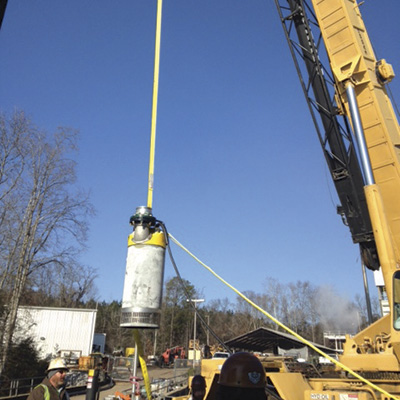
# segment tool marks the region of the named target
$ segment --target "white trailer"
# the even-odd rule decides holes
[[[53,357],[57,355],[64,355],[67,353],[74,357],[87,356],[92,352],[93,341],[97,310],[93,309],[80,309],[62,308],[19,306],[17,316],[17,327],[14,336],[15,339],[30,337],[33,339],[39,349],[41,358]]]

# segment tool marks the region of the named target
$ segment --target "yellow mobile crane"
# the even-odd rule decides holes
[[[361,16],[360,7],[356,0],[275,0],[278,11],[300,80],[340,202],[338,212],[350,230],[353,241],[359,245],[362,262],[368,269],[382,271],[390,313],[377,321],[353,337],[347,336],[336,375],[329,377],[314,377],[287,369],[284,363],[264,361],[268,386],[266,390],[268,399],[279,398],[287,400],[369,400],[400,399],[400,128],[385,86],[394,76],[392,65],[376,58]],[[205,400],[215,400],[218,375],[223,360],[202,360],[202,373],[208,382]],[[324,66],[325,59],[328,67]]]
[[[275,0],[284,30],[300,80],[340,202],[338,212],[349,227],[354,242],[359,244],[361,257],[365,266],[372,270],[381,268],[390,312],[353,337],[347,336],[339,362],[355,374],[345,372],[334,378],[310,378],[291,373],[267,373],[268,378],[283,399],[333,399],[340,398],[375,399],[400,398],[400,176],[400,128],[385,86],[395,77],[392,67],[384,60],[377,60],[360,13],[360,5],[354,0]],[[327,61],[328,67],[324,67],[322,59]],[[355,379],[357,375],[365,380]]]
[[[394,76],[392,67],[383,60],[377,61],[361,16],[359,6],[355,0],[312,0],[312,7],[302,0],[288,0],[285,5],[276,0],[287,38],[300,76],[307,76],[307,81],[301,80],[341,203],[339,210],[351,230],[354,242],[359,243],[363,260],[366,266],[374,271],[381,266],[390,313],[352,338],[347,337],[341,362],[350,368],[374,379],[384,379],[388,377],[400,377],[400,318],[400,252],[400,128],[385,86]],[[319,42],[324,45],[330,67],[324,70],[320,58],[320,51],[314,39],[318,34],[323,39]],[[297,41],[292,40],[291,27],[296,31]],[[319,33],[311,30],[311,26],[319,26]],[[303,66],[298,63],[298,54],[303,61]],[[302,75],[302,66],[307,70],[306,74]]]

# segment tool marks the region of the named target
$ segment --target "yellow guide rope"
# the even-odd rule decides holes
[[[346,366],[330,356],[319,349],[306,339],[302,337],[285,325],[278,320],[266,311],[253,302],[221,277],[214,271],[193,254],[186,248],[176,239],[169,233],[169,236],[175,244],[176,244],[193,258],[213,275],[223,283],[231,289],[244,300],[266,316],[279,326],[281,327],[301,341],[306,345],[324,357],[328,359],[333,363],[352,375],[372,388],[378,391],[384,395],[394,400],[399,400],[398,398],[392,395],[383,389],[377,386]]]

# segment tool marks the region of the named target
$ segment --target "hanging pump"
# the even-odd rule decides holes
[[[135,214],[131,217],[130,222],[133,227],[133,232],[128,238],[128,250],[123,295],[122,304],[121,327],[134,328],[159,328],[160,320],[166,244],[166,232],[161,229],[162,224],[152,215],[155,146],[156,126],[159,71],[161,28],[162,0],[157,0],[156,38],[154,68],[153,93],[153,101],[151,127],[148,193],[147,207],[138,207]]]
[[[155,329],[159,328],[161,311],[162,294],[164,274],[166,239],[165,234],[162,230],[160,224],[152,214],[151,208],[142,206],[137,208],[135,214],[131,217],[130,222],[133,227],[133,233],[128,236],[128,250],[122,302],[122,313],[120,326],[130,328],[151,328]]]

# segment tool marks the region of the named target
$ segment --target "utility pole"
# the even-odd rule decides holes
[[[207,314],[207,346],[209,346],[209,328],[210,320],[210,316],[211,315]]]
[[[193,344],[194,349],[193,362],[193,368],[195,371],[196,365],[196,333],[197,313],[197,304],[206,301],[203,299],[187,299],[187,301],[193,303],[194,305],[194,322],[193,339],[194,337]]]

